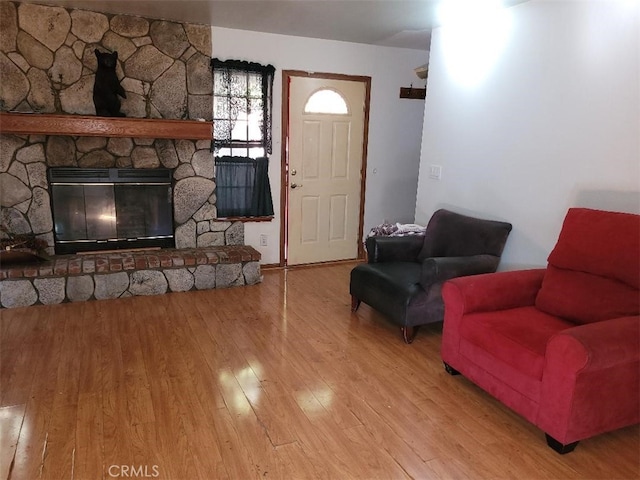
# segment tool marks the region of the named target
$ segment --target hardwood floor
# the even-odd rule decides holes
[[[264,272],[264,282],[256,286],[6,310],[1,311],[0,479],[101,479],[118,478],[203,479],[285,479],[522,478],[615,478],[636,479],[640,477],[640,434],[636,426],[582,441],[574,452],[561,457],[546,446],[544,434],[463,378],[446,375],[439,357],[441,329],[437,326],[421,329],[412,345],[405,345],[398,331],[364,303],[356,314],[351,314],[348,281],[351,264]]]

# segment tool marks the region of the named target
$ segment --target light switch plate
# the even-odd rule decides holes
[[[429,178],[437,180],[441,180],[442,172],[442,166],[438,165],[430,165],[429,168],[429,172],[428,174]]]

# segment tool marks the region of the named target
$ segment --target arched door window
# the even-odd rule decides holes
[[[313,93],[308,99],[304,108],[304,113],[315,113],[336,114],[349,115],[349,109],[347,103],[342,95],[336,91],[331,89],[322,89]]]

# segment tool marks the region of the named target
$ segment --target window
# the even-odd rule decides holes
[[[255,63],[234,60],[222,61],[215,58],[211,60],[214,82],[214,147],[217,154],[255,158],[264,156],[271,153],[271,128],[272,88],[275,69],[272,65],[265,66]]]
[[[342,95],[335,91],[330,89],[323,89],[317,91],[310,96],[305,105],[304,110],[305,113],[317,113],[340,114],[348,114],[349,112],[347,104]]]
[[[216,205],[219,217],[263,217],[274,215],[268,176],[268,154],[272,153],[271,130],[272,91],[275,70],[273,66],[234,60],[223,61],[213,58],[211,62],[214,82],[214,132],[213,145],[216,155],[215,163],[216,177]]]

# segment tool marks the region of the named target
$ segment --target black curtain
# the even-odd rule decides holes
[[[274,212],[268,175],[268,157],[255,158],[222,156],[215,159],[216,171],[216,204],[218,217],[258,217],[273,216]]]
[[[214,57],[210,62],[214,80],[214,94],[218,101],[225,103],[219,107],[224,114],[225,120],[214,112],[216,119],[214,123],[214,142],[213,147],[216,152],[221,148],[230,146],[231,140],[231,134],[239,111],[246,109],[244,101],[251,89],[250,75],[259,75],[262,100],[258,108],[262,109],[262,137],[265,154],[272,154],[272,136],[271,132],[272,114],[272,92],[275,69],[273,65],[262,65],[258,63],[236,60],[228,60],[224,61]]]

